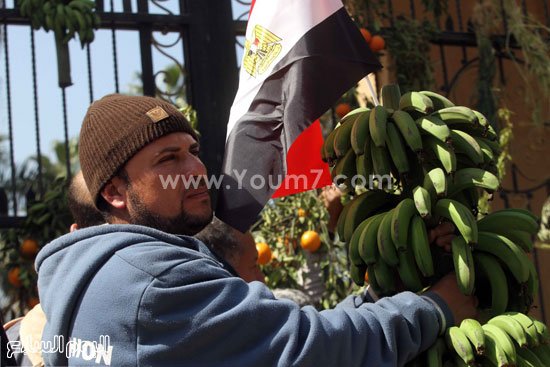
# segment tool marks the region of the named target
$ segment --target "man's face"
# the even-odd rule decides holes
[[[237,230],[233,229],[235,235],[239,243],[239,249],[240,251],[235,261],[236,263],[232,265],[239,276],[247,282],[258,281],[265,283],[265,278],[258,265],[257,264],[258,254],[253,236],[250,232],[243,234]]]
[[[129,181],[126,190],[126,204],[131,224],[144,225],[170,233],[192,235],[199,231],[211,221],[212,215],[209,192],[205,184],[206,168],[198,158],[199,146],[190,134],[177,132],[165,136],[154,141],[143,148],[126,163],[125,168]],[[182,177],[190,182],[194,179],[197,184],[184,185]],[[170,178],[177,181],[175,185],[166,184]]]

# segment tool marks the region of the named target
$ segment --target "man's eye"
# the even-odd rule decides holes
[[[198,156],[200,151],[197,149],[198,150],[194,150],[190,151],[190,153],[196,156]]]
[[[167,155],[158,160],[159,163],[167,161],[172,160],[175,158],[175,155],[172,154],[168,155]]]

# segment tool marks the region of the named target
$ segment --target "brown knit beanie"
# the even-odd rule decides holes
[[[97,207],[100,192],[108,181],[140,150],[153,141],[161,137],[174,132],[184,132],[190,134],[198,141],[196,134],[182,113],[173,105],[164,101],[151,97],[110,94],[95,102],[90,106],[84,119],[80,134],[79,147],[79,156],[81,169],[88,188]]]

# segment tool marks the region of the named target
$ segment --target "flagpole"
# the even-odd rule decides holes
[[[373,87],[367,75],[365,78],[365,80],[369,89],[375,106],[376,106],[380,105]]]

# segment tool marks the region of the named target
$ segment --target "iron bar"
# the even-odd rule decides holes
[[[460,4],[460,0],[455,0],[456,2],[457,15],[458,21],[459,29],[461,33],[465,33],[464,32],[462,17]],[[463,56],[462,62],[464,65],[467,61],[467,53],[466,48],[463,44],[462,46],[462,50]]]
[[[415,8],[414,0],[410,0],[411,17],[414,19],[416,19]]]
[[[65,157],[67,173],[67,180],[70,180],[72,176],[71,175],[70,152],[69,142],[68,125],[67,113],[66,98],[66,92],[65,87],[61,88],[62,94],[63,116],[64,130],[64,134],[65,142],[64,140],[65,150]]]
[[[91,61],[91,52],[90,45],[88,42],[86,45],[87,65],[88,77],[89,91],[89,95],[90,105],[92,104],[94,100],[93,87],[92,70]]]
[[[6,83],[8,123],[8,130],[10,153],[11,182],[12,189],[13,211],[13,215],[17,217],[17,202],[16,181],[14,155],[13,132],[13,127],[11,103],[10,73],[9,70],[9,54],[8,33],[7,24],[4,24],[4,38],[5,60]]]
[[[35,43],[34,35],[34,31],[32,27],[30,27],[31,50],[32,68],[33,90],[34,107],[35,117],[36,148],[37,150],[38,174],[38,184],[39,188],[40,198],[43,198],[44,192],[42,172],[42,158],[40,144],[39,114],[38,99],[37,85],[36,66]]]
[[[111,32],[112,43],[113,57],[114,78],[115,84],[115,89],[116,93],[119,93],[118,67],[118,66],[116,42],[116,33],[114,25],[112,25]],[[112,13],[114,13],[114,7],[113,0],[110,0],[111,10]]]

